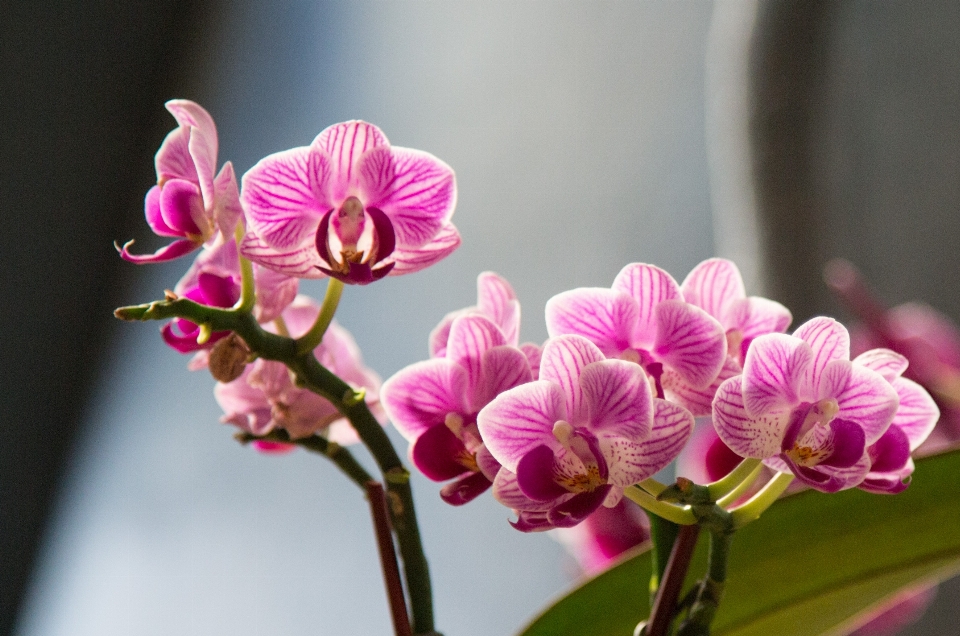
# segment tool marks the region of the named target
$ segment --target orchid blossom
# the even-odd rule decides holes
[[[441,490],[441,497],[453,506],[469,502],[490,487],[500,467],[484,444],[477,426],[477,413],[498,394],[533,380],[525,353],[506,343],[506,337],[494,323],[479,313],[469,313],[455,318],[450,326],[444,357],[423,361],[404,368],[385,382],[382,389],[383,403],[394,425],[411,444],[409,454],[414,465],[429,478],[435,481],[455,480]]]
[[[622,553],[650,539],[649,520],[640,507],[627,500],[622,500],[612,508],[600,506],[579,525],[568,528],[557,528],[550,534],[561,543],[576,560],[584,574],[590,575],[598,574],[612,565]]]
[[[581,288],[562,293],[550,299],[545,309],[549,336],[572,334],[583,336],[595,344],[609,358],[620,358],[638,363],[654,380],[658,387],[658,394],[675,399],[685,406],[694,406],[698,402],[684,399],[684,393],[707,390],[721,372],[727,358],[727,342],[724,329],[718,321],[701,308],[685,301],[680,287],[668,273],[652,265],[636,263],[626,266],[617,276],[611,289],[595,288]],[[710,411],[703,405],[693,413],[699,415]]]
[[[680,406],[652,397],[647,375],[638,365],[622,360],[608,360],[598,347],[582,336],[568,335],[549,339],[544,347],[539,379],[500,394],[478,414],[477,421],[481,436],[493,456],[503,465],[494,483],[494,495],[503,504],[517,511],[518,520],[513,527],[526,532],[578,525],[602,504],[611,507],[621,501],[623,489],[653,475],[675,458],[689,436],[694,417]]]
[[[448,256],[461,242],[456,229],[449,221],[456,203],[456,188],[453,170],[434,156],[421,151],[391,146],[379,128],[359,120],[329,126],[310,145],[279,152],[262,159],[243,176],[242,201],[247,212],[248,230],[240,251],[253,261],[290,275],[302,278],[334,277],[346,283],[366,284],[386,276],[416,272]]]
[[[890,383],[898,395],[899,402],[897,410],[890,427],[868,450],[871,463],[870,471],[859,488],[872,492],[892,494],[904,490],[907,486],[906,479],[913,473],[914,465],[910,456],[930,435],[939,419],[939,409],[930,394],[920,385],[901,376],[908,366],[908,359],[888,349],[872,349],[855,358],[853,362],[875,371]]]
[[[793,335],[770,334],[756,338],[747,353],[743,374],[727,380],[720,386],[713,405],[715,426],[721,439],[740,456],[762,459],[779,472],[792,472],[802,483],[825,492],[832,492],[860,485],[871,471],[871,459],[867,449],[882,438],[889,428],[899,407],[897,392],[881,374],[849,358],[849,335],[844,327],[832,319],[821,317],[812,319],[797,329]]]
[[[508,281],[494,272],[480,273],[477,280],[478,298],[477,305],[458,310],[448,313],[430,333],[429,344],[431,357],[442,357],[446,355],[447,344],[452,323],[458,317],[475,313],[484,316],[493,322],[503,334],[506,344],[519,347],[527,357],[533,376],[533,380],[537,378],[542,347],[533,343],[518,344],[520,327],[520,306],[515,293]]]
[[[163,262],[183,256],[217,239],[232,240],[234,229],[243,214],[232,164],[228,161],[215,177],[219,141],[215,125],[209,113],[196,103],[188,100],[171,100],[164,105],[175,118],[179,126],[167,135],[156,155],[155,162],[158,183],[148,191],[145,200],[145,214],[147,222],[157,235],[180,238],[151,255],[133,255],[128,250],[133,241],[117,248],[122,258],[138,264]]]

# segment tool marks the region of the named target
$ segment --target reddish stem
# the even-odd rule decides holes
[[[646,631],[646,636],[666,636],[673,619],[680,593],[682,589],[697,541],[699,530],[699,524],[681,526],[673,547],[652,608]]]
[[[369,501],[375,530],[384,578],[394,628],[395,636],[413,636],[409,618],[393,538],[389,515],[388,504],[382,484],[375,481],[367,481],[366,486],[367,496]]]

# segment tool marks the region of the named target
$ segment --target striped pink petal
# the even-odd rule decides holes
[[[852,365],[850,377],[846,387],[835,397],[840,408],[836,417],[855,422],[863,428],[866,438],[866,444],[870,445],[877,441],[889,427],[898,408],[899,398],[893,387],[877,373],[859,365]]]
[[[814,355],[807,370],[807,382],[809,386],[815,387],[820,376],[827,364],[833,360],[850,360],[850,340],[848,331],[840,323],[833,319],[825,317],[816,317],[803,324],[793,333],[794,337],[800,338],[809,344]]]
[[[163,183],[171,179],[184,179],[195,183],[199,182],[196,166],[189,150],[191,128],[179,127],[170,132],[165,138],[155,156],[155,168],[159,183]]]
[[[784,333],[792,321],[792,316],[789,310],[780,303],[765,298],[752,296],[732,302],[728,307],[726,315],[721,321],[726,329],[738,328],[744,339],[749,340],[770,333]]]
[[[404,148],[379,147],[370,150],[363,155],[357,165],[359,184],[365,206],[380,209],[388,216],[393,226],[399,248],[415,248],[427,244],[449,220],[456,203],[456,185],[453,170],[441,160],[426,152]]]
[[[336,200],[341,200],[347,197],[350,186],[358,181],[357,165],[362,155],[371,149],[383,146],[389,147],[389,142],[380,129],[370,123],[354,120],[333,125],[322,131],[311,144],[311,148],[318,150],[329,159],[333,176],[331,184],[331,197]]]
[[[516,346],[519,340],[520,306],[513,289],[505,279],[493,272],[488,271],[480,274],[477,281],[478,295],[478,310],[489,317],[499,326],[505,337],[508,344]]]
[[[603,432],[599,434],[599,443],[609,466],[609,481],[615,486],[626,487],[649,477],[665,467],[677,457],[692,433],[695,418],[685,409],[664,400],[653,399],[655,413],[651,430],[647,438],[640,442],[633,441],[612,433]]]
[[[197,179],[202,195],[206,210],[212,210],[214,199],[214,176],[216,172],[216,166],[218,150],[218,140],[216,128],[213,120],[207,111],[194,102],[187,100],[170,100],[165,105],[168,110],[175,118],[182,129],[190,127],[190,134],[188,146],[191,157],[196,168]]]
[[[564,396],[568,421],[574,424],[586,424],[588,416],[588,407],[584,400],[583,390],[579,380],[584,368],[588,365],[605,359],[601,351],[590,341],[580,336],[571,335],[552,338],[544,345],[540,364],[539,379],[554,383],[561,388]]]
[[[881,348],[877,348],[866,351],[855,358],[853,362],[879,373],[885,379],[891,382],[902,375],[909,363],[906,357],[888,349]]]
[[[517,387],[499,395],[478,413],[477,422],[481,435],[488,450],[507,469],[514,473],[520,459],[534,448],[543,444],[555,449],[560,447],[553,435],[553,428],[556,422],[566,419],[566,409],[564,396],[560,388],[552,382],[534,381]]]
[[[726,308],[731,302],[745,298],[745,290],[741,275],[736,265],[727,259],[712,258],[700,263],[690,272],[681,285],[681,290],[684,300],[702,309],[721,322],[726,315]],[[725,329],[732,326],[724,324]]]
[[[790,419],[790,409],[768,410],[755,419],[747,412],[741,387],[742,376],[737,376],[726,381],[720,385],[713,406],[713,420],[717,433],[730,449],[742,456],[762,459],[780,455],[782,441]]]
[[[779,410],[793,407],[798,401],[798,390],[803,384],[805,375],[813,357],[813,352],[806,342],[798,338],[781,334],[768,334],[755,340],[748,351],[744,364],[743,383],[743,401],[747,412],[753,415],[761,415],[773,410]]]
[[[498,328],[488,319],[477,314],[468,314],[455,319],[451,326],[445,358],[458,364],[467,371],[468,383],[466,402],[472,407],[472,411],[479,410],[480,405],[476,403],[481,384],[482,362],[484,354],[492,348],[505,344],[503,337]]]
[[[248,226],[269,245],[275,249],[290,250],[314,239],[321,218],[333,206],[327,192],[331,175],[330,161],[324,154],[307,147],[299,147],[273,154],[262,159],[242,177],[242,201],[247,214]]]
[[[579,288],[559,294],[548,300],[546,307],[546,319],[548,334],[553,337],[569,334],[574,334],[585,337],[599,347],[604,354],[614,356],[631,347],[631,336],[639,316],[637,302],[631,297],[619,291],[601,288]]]
[[[308,241],[300,246],[288,249],[276,249],[269,245],[261,238],[252,232],[248,232],[244,237],[240,246],[241,254],[252,261],[281,273],[299,278],[322,278],[327,276],[319,268],[328,266],[319,256],[312,241]]]
[[[926,440],[939,420],[940,412],[935,402],[928,392],[920,385],[906,378],[896,378],[891,383],[899,398],[899,406],[891,424],[901,428],[908,439],[911,453]]]
[[[412,441],[430,427],[443,422],[448,413],[466,413],[465,395],[467,387],[467,376],[464,369],[451,361],[443,359],[434,359],[416,363],[403,369],[383,383],[380,393],[381,401],[395,427],[407,439]]]
[[[682,300],[683,296],[677,283],[667,272],[652,265],[637,263],[625,266],[613,281],[612,289],[628,295],[636,301],[639,312],[631,334],[632,345],[637,348],[650,349],[653,345],[656,326],[656,308],[660,302],[667,300]]]
[[[719,322],[704,311],[681,300],[667,300],[659,303],[656,308],[656,344],[654,352],[659,359],[676,372],[693,387],[700,388],[708,386],[720,372],[726,359],[727,343],[724,331]]]
[[[646,375],[640,366],[634,363],[621,360],[604,360],[586,365],[579,376],[579,382],[589,415],[589,428],[596,433],[603,432],[617,435],[627,440],[638,441],[649,436],[653,422],[653,405],[649,382]]]
[[[233,167],[231,162],[226,162],[214,181],[215,199],[214,218],[219,229],[225,240],[232,240],[237,223],[244,217],[243,209],[241,204],[237,182]]]
[[[696,388],[684,381],[678,373],[667,368],[661,377],[661,383],[667,398],[689,410],[696,416],[710,415],[712,411],[712,403],[719,387],[724,381],[732,377],[742,374],[742,370],[738,362],[729,356],[727,356],[722,369],[715,379],[706,388]]]
[[[388,275],[395,276],[417,272],[438,262],[453,253],[461,245],[461,237],[452,223],[446,223],[428,243],[420,247],[405,249],[395,249],[388,260],[393,262],[394,266]]]
[[[481,368],[482,372],[476,394],[473,410],[478,410],[499,394],[517,386],[529,382],[533,379],[527,359],[523,352],[515,347],[505,345],[492,347],[482,354]]]

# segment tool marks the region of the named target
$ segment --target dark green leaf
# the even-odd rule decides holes
[[[894,496],[871,495],[855,489],[831,495],[810,491],[780,500],[757,521],[737,532],[732,546],[726,592],[714,625],[713,636],[812,636],[844,633],[843,626],[853,617],[905,587],[920,582],[942,580],[960,571],[960,450],[919,460],[912,485],[904,493]],[[649,552],[642,551],[570,593],[534,620],[521,636],[630,636],[635,625],[649,613],[647,589],[650,568]],[[700,544],[690,571],[690,581],[702,575],[705,565],[705,546]]]

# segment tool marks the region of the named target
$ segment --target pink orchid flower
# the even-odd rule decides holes
[[[541,351],[541,347],[533,343],[518,344],[520,327],[520,305],[515,293],[508,281],[494,272],[480,273],[477,280],[478,298],[477,305],[458,310],[448,313],[432,331],[429,337],[430,357],[445,357],[451,325],[457,317],[474,313],[484,316],[493,322],[500,330],[504,336],[506,344],[519,347],[527,357],[533,376],[533,380],[537,378]]]
[[[409,454],[414,465],[429,478],[435,481],[455,480],[441,490],[441,498],[453,505],[461,505],[470,501],[490,487],[500,467],[483,443],[477,424],[477,413],[499,393],[533,380],[524,352],[509,344],[497,325],[478,312],[457,316],[451,323],[444,357],[423,361],[404,368],[385,382],[382,391],[383,403],[395,427],[411,443]]]
[[[913,473],[914,465],[910,456],[930,435],[939,419],[940,412],[932,397],[922,386],[901,376],[908,366],[908,359],[888,349],[874,349],[861,354],[853,362],[875,371],[890,383],[898,395],[899,405],[890,427],[877,442],[868,448],[871,465],[869,473],[859,487],[870,492],[891,494],[900,492],[907,487],[906,479]]]
[[[240,249],[246,257],[278,271],[302,278],[317,278],[327,275],[352,284],[366,284],[386,276],[416,272],[448,256],[460,243],[459,233],[449,221],[456,203],[456,188],[453,170],[434,156],[421,151],[391,146],[379,128],[359,120],[329,126],[309,146],[287,150],[265,157],[243,176],[242,199],[250,226]]]
[[[598,347],[582,336],[570,335],[548,339],[543,351],[539,379],[504,392],[480,411],[476,422],[489,452],[504,466],[495,478],[494,495],[501,503],[517,511],[518,521],[511,525],[524,532],[576,526],[602,505],[613,506],[621,500],[624,488],[648,478],[674,459],[690,435],[694,417],[680,406],[652,397],[646,374],[638,365],[622,360],[608,360]]]
[[[216,127],[209,113],[196,103],[188,100],[171,100],[166,103],[166,108],[175,118],[179,126],[167,135],[156,155],[155,160],[158,184],[149,190],[145,199],[145,213],[148,224],[157,235],[180,238],[151,255],[133,255],[128,250],[133,241],[117,248],[122,258],[138,264],[163,262],[180,257],[216,240],[218,236],[232,240],[235,226],[243,214],[232,163],[227,162],[216,176],[218,141]]]
[[[743,374],[727,380],[721,385],[713,404],[715,427],[721,439],[740,456],[763,459],[771,467],[781,472],[791,472],[804,484],[825,492],[832,492],[860,485],[871,470],[871,459],[868,448],[877,443],[889,429],[898,408],[898,393],[882,375],[864,365],[849,360],[849,335],[844,327],[832,319],[820,317],[808,321],[791,335],[769,333],[754,340],[746,356]]]
[[[702,262],[693,269],[681,284],[681,291],[685,301],[702,309],[719,321],[725,331],[728,343],[727,353],[742,366],[746,352],[753,339],[764,334],[785,332],[793,318],[790,311],[780,303],[765,298],[753,296],[747,298],[742,277],[736,265],[731,261],[719,258],[713,258]]]
[[[226,308],[231,307],[239,300],[241,280],[239,258],[236,244],[232,239],[199,254],[191,267],[175,287],[176,294],[204,305]],[[297,296],[298,280],[259,266],[254,265],[256,302],[253,312],[259,323],[265,323],[274,320]],[[198,344],[199,326],[183,318],[178,318],[161,327],[161,335],[168,345],[182,353],[192,352],[210,348],[230,332],[214,332],[205,344]],[[198,362],[190,367],[197,368],[203,365]]]
[[[685,301],[680,287],[668,273],[652,265],[636,263],[627,266],[618,274],[611,289],[581,288],[562,293],[550,299],[545,309],[549,336],[576,334],[591,340],[608,357],[617,357],[639,363],[654,379],[658,387],[658,393],[692,408],[695,415],[709,413],[708,403],[713,393],[710,387],[724,368],[727,358],[727,341],[724,328],[718,320],[699,307]],[[710,394],[707,399],[688,399],[704,390]]]
[[[308,390],[295,385],[287,367],[279,362],[258,359],[247,367],[239,378],[229,383],[218,383],[214,392],[216,399],[226,413],[221,420],[256,435],[263,435],[277,428],[285,429],[293,440],[320,433],[338,444],[352,444],[359,440],[348,422],[328,400]],[[365,389],[365,400],[373,413],[382,422],[385,416],[379,404],[379,376],[363,365],[361,354],[354,340],[347,330],[332,322],[314,353],[321,363],[353,387]],[[293,337],[302,336],[311,327],[319,312],[319,307],[313,300],[299,295],[282,315],[288,329]]]

